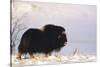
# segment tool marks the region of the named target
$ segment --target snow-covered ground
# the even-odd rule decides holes
[[[39,54],[35,55],[35,58],[33,59],[26,58],[26,60],[23,56],[22,59],[23,60],[17,60],[15,56],[12,56],[12,66],[14,67],[25,66],[23,65],[27,66],[30,65],[28,66],[32,65],[30,66],[35,65],[41,65],[54,64],[61,64],[66,63],[64,64],[70,63],[74,63],[79,62],[77,63],[88,62],[95,62],[96,60],[96,55],[90,54],[92,55],[81,54],[75,53],[72,55],[53,55],[46,57],[43,55],[37,55]]]

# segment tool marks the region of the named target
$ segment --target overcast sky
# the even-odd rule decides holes
[[[78,48],[80,51],[90,53],[88,52],[95,53],[96,53],[96,25],[97,25],[96,20],[97,16],[96,15],[96,6],[94,5],[81,5],[65,4],[48,3],[34,2],[15,2],[13,5],[13,10],[12,14],[15,19],[15,17],[19,18],[23,16],[24,14],[24,16],[20,22],[24,24],[29,28],[43,28],[41,27],[47,24],[53,24],[63,26],[66,30],[66,32],[68,40],[68,44],[67,46],[63,48],[61,52],[67,53],[72,51],[73,49]],[[23,33],[24,32],[21,32],[18,37],[20,40],[20,38]]]

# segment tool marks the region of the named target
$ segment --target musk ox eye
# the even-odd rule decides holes
[[[60,36],[59,34],[58,39],[61,38],[61,34]]]

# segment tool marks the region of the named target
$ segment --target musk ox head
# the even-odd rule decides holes
[[[29,53],[30,56],[33,57],[33,54],[36,53],[42,53],[49,54],[54,51],[58,51],[66,44],[67,40],[66,34],[65,33],[65,29],[63,27],[55,25],[50,24],[46,25],[45,25],[42,31],[38,29],[33,29],[33,28],[26,31],[23,35],[21,39],[20,43],[18,47],[18,57],[16,57],[21,59],[21,55],[24,54]]]
[[[44,26],[44,32],[47,34],[45,35],[49,37],[47,37],[50,42],[50,46],[53,46],[54,50],[59,51],[61,48],[62,47],[66,45],[67,43],[67,39],[66,35],[65,30],[63,27],[55,25],[49,24]],[[52,44],[51,45],[51,43],[52,43]]]

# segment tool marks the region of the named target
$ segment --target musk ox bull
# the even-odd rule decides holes
[[[54,51],[60,51],[60,49],[64,46],[67,41],[66,34],[65,33],[65,29],[63,27],[50,24],[46,25],[43,27],[43,30],[37,29],[32,28],[34,29],[28,29],[23,35],[21,39],[20,43],[18,47],[18,57],[16,58],[21,59],[21,55],[24,54],[30,53],[29,54],[32,59],[34,57],[33,54],[36,53],[45,53],[43,54],[47,55]]]

